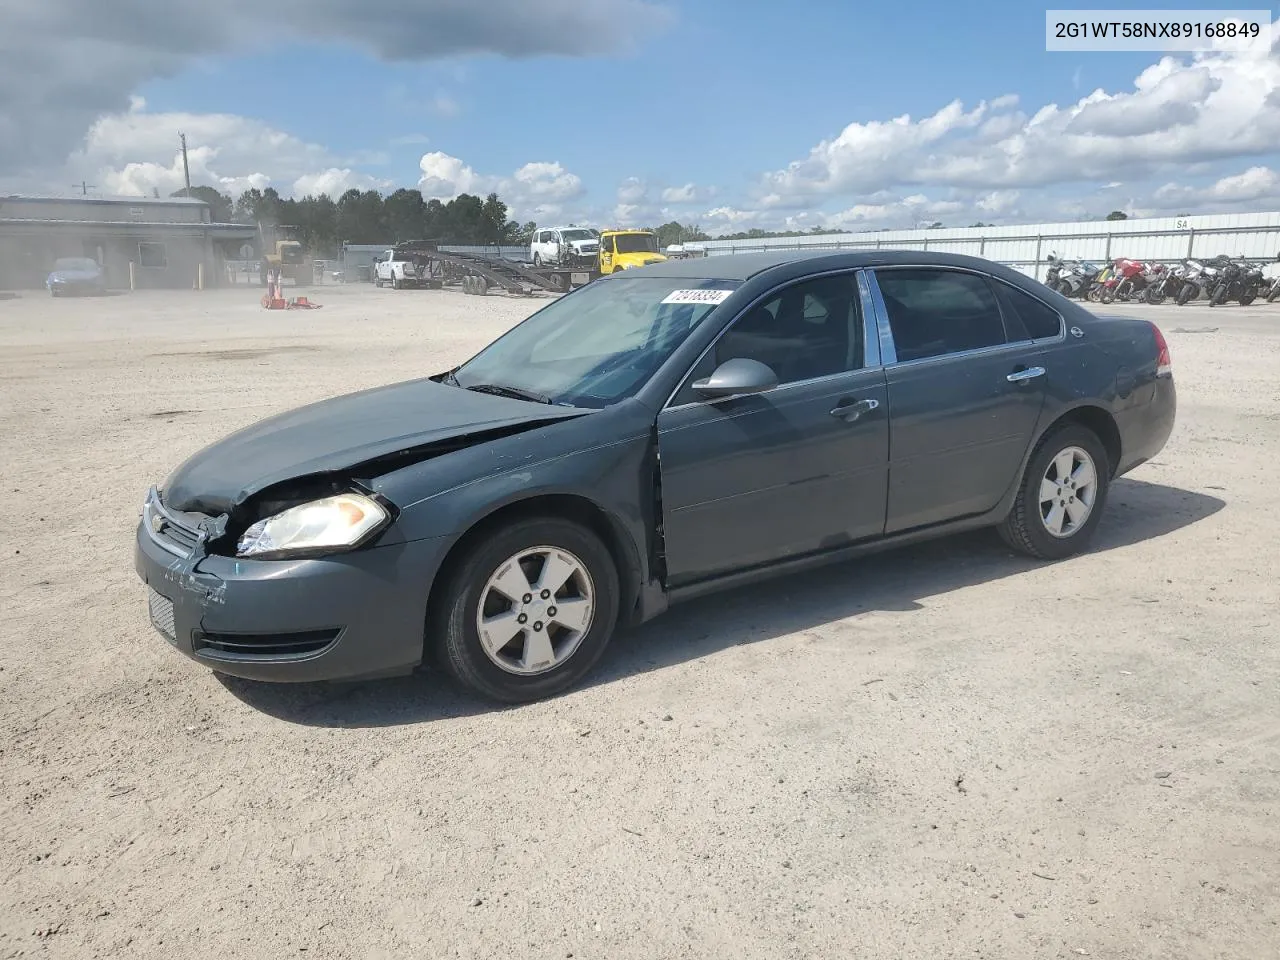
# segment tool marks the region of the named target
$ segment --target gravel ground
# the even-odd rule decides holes
[[[1163,455],[1116,484],[1093,552],[1052,566],[1015,557],[989,534],[960,537],[696,602],[621,636],[585,686],[554,701],[500,711],[468,699],[434,676],[335,688],[229,682],[172,653],[148,625],[131,549],[142,493],[189,453],[239,426],[306,401],[439,370],[463,358],[536,307],[537,300],[353,287],[314,289],[321,311],[265,313],[254,289],[52,301],[35,293],[0,303],[4,545],[0,555],[0,722],[0,957],[649,958],[973,957],[1260,958],[1280,956],[1280,661],[1276,645],[1280,524],[1271,503],[1280,448],[1280,306],[1111,308],[1157,319],[1169,337],[1180,394],[1180,423]]]

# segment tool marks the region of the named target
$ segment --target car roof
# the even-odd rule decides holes
[[[901,264],[967,267],[1004,275],[1008,268],[989,260],[966,255],[914,250],[868,250],[862,251],[802,248],[796,249],[721,255],[683,259],[672,259],[627,270],[628,275],[716,280],[744,281],[770,269],[803,261],[813,261],[812,269],[837,269]]]

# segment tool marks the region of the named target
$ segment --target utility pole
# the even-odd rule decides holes
[[[191,184],[188,161],[187,141],[185,133],[179,132],[181,147],[184,172],[185,186],[185,197],[191,198]]]
[[[90,185],[83,181],[79,184],[74,184],[71,186],[80,188],[82,192],[82,196],[87,196],[88,189],[92,188],[96,188],[96,185]]]

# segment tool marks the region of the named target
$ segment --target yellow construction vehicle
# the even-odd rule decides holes
[[[262,253],[260,264],[260,281],[263,286],[267,286],[269,271],[278,270],[281,280],[292,279],[297,286],[309,286],[314,280],[314,266],[299,239],[300,231],[298,227],[286,225],[259,223],[259,233]]]
[[[640,230],[625,230],[609,229],[601,232],[599,244],[599,272],[604,275],[668,259],[659,252],[657,237],[652,231]]]

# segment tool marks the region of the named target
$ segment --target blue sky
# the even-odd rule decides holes
[[[1207,66],[1182,57],[1151,80],[1158,89],[1135,92],[1135,79],[1162,58],[1158,53],[1051,53],[1044,50],[1044,9],[1021,2],[993,2],[976,9],[950,3],[862,4],[825,0],[788,4],[671,0],[650,18],[648,0],[625,0],[642,28],[632,50],[616,38],[577,46],[605,53],[509,57],[497,51],[416,58],[411,36],[406,50],[387,49],[396,41],[347,28],[313,40],[292,36],[286,27],[267,50],[247,22],[244,42],[227,39],[167,63],[128,87],[133,110],[102,111],[57,176],[80,174],[126,193],[173,185],[173,123],[182,122],[200,155],[196,174],[231,192],[268,181],[282,192],[418,185],[439,193],[498,189],[523,218],[676,218],[722,227],[801,225],[897,226],[909,219],[959,221],[1078,216],[1120,207],[1153,214],[1188,204],[1274,206],[1280,201],[1276,145],[1280,138],[1280,57],[1239,67],[1228,55],[1212,55]],[[814,161],[811,151],[852,124],[883,124],[905,114],[916,124],[959,100],[958,114],[937,121],[946,131],[858,129]],[[1056,103],[1060,131],[1040,131],[1038,145],[1020,146],[1031,116]],[[398,3],[422,32],[434,29],[430,0]],[[577,0],[598,16],[581,29],[601,31],[616,5],[606,0]],[[1066,159],[1052,150],[1056,133],[1072,137]],[[1096,89],[1107,102],[1078,105]],[[695,187],[663,201],[664,188]],[[863,162],[880,144],[889,155]],[[428,170],[423,154],[444,155]],[[809,163],[779,180],[767,176]],[[567,0],[542,0],[564,12]],[[364,4],[370,16],[386,8]]]

